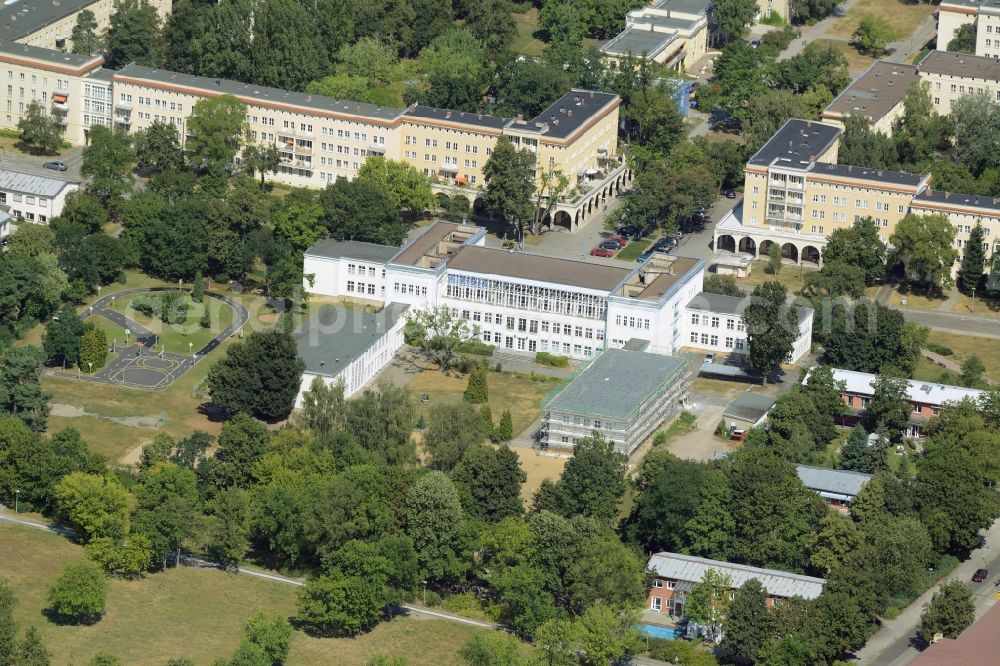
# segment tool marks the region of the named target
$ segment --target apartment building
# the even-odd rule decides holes
[[[702,581],[709,569],[730,578],[731,588],[730,599],[734,596],[735,591],[752,579],[758,580],[766,591],[768,607],[774,606],[782,600],[797,597],[807,600],[815,599],[820,595],[826,582],[824,579],[776,570],[761,568],[670,552],[659,552],[650,557],[647,568],[653,572],[653,582],[648,592],[647,610],[677,619],[685,617],[686,597],[694,587]]]
[[[619,452],[630,455],[662,424],[680,412],[687,398],[687,392],[694,377],[694,364],[680,357],[621,349],[608,349],[602,353],[547,404],[543,405],[542,424],[539,439],[543,446],[559,449],[573,449],[579,441],[598,431],[605,440],[612,442]]]
[[[948,115],[956,101],[964,95],[987,93],[994,102],[1000,102],[1000,62],[991,57],[983,57],[937,50],[928,53],[917,65],[921,81],[927,84],[934,108],[940,115]],[[1000,46],[1000,33],[996,37]]]
[[[384,290],[383,303],[401,303],[415,308],[446,307],[478,328],[482,341],[508,352],[529,354],[548,352],[580,359],[590,359],[606,348],[623,348],[635,342],[651,353],[670,355],[685,347],[740,353],[747,337],[739,308],[727,302],[723,311],[712,312],[713,297],[700,294],[705,268],[704,261],[658,254],[637,267],[616,266],[485,247],[485,228],[443,222],[434,224],[381,264],[385,276],[373,259],[389,252],[322,241],[305,252],[305,291],[319,295],[358,298],[361,283],[367,300],[377,300]],[[793,363],[809,349],[813,313],[805,308],[799,313]],[[704,335],[692,336],[692,314],[704,317]]]
[[[976,32],[975,55],[995,59],[1000,58],[1000,0],[942,0],[939,6],[936,47],[940,50],[946,50],[960,27],[966,24],[974,24]]]
[[[644,56],[648,62],[660,64],[682,72],[691,69],[697,61],[706,54],[709,43],[711,0],[660,0],[647,7],[628,12],[625,21],[625,29],[601,48],[601,52],[609,59],[617,61],[630,56]]]
[[[14,42],[52,50],[67,51],[72,47],[71,33],[80,12],[87,9],[94,14],[97,24],[96,32],[100,34],[108,28],[114,8],[114,0],[7,0],[0,8],[0,42]],[[160,16],[164,22],[172,9],[172,0],[147,0]]]
[[[860,115],[868,120],[873,130],[890,136],[897,121],[902,117],[904,110],[903,99],[908,89],[920,80],[917,66],[889,62],[880,60],[873,63],[866,72],[836,97],[820,116],[823,121],[843,128],[846,118],[850,115]]]
[[[1000,249],[1000,199],[943,192],[931,188],[931,176],[836,164],[840,127],[817,122],[791,119],[748,162],[746,167],[744,201],[715,227],[716,249],[747,254],[754,257],[767,255],[772,245],[777,244],[784,259],[822,266],[822,249],[830,233],[839,228],[846,228],[862,217],[871,217],[879,227],[882,240],[887,243],[896,225],[907,214],[944,213],[956,229],[955,246],[963,249],[971,231],[978,222],[983,225],[987,255]],[[960,265],[961,251],[954,268]]]
[[[0,205],[7,215],[0,222],[0,239],[14,232],[19,224],[26,221],[46,225],[50,219],[60,214],[68,194],[79,189],[80,183],[0,169]]]

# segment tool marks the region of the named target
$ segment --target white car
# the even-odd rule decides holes
[[[709,364],[714,362],[714,353],[707,353],[705,357],[704,362]]]

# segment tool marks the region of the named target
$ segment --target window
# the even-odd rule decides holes
[[[659,579],[655,579],[653,583],[653,587],[656,588],[662,588],[663,586],[663,581]]]
[[[725,340],[725,347],[728,348],[733,348],[734,344],[734,339],[731,337],[726,337]]]
[[[668,581],[667,584],[667,589],[673,590],[676,589],[676,581]]]
[[[662,599],[659,597],[653,597],[651,600],[651,610],[655,612],[660,612],[662,607]]]
[[[691,323],[698,326],[700,318],[698,314],[692,314],[691,319]]]
[[[348,281],[347,284],[347,291],[349,292],[353,292],[355,288],[355,282],[353,281]]]
[[[743,350],[744,348],[745,341],[742,339],[736,339],[735,349],[739,350]]]
[[[718,316],[713,316],[711,319],[711,327],[713,328],[717,328],[719,327],[720,319]]]
[[[698,341],[698,333],[694,332],[693,331],[690,335],[690,342],[696,344]]]

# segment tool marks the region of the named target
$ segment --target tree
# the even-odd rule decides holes
[[[115,477],[84,473],[74,471],[61,479],[56,486],[55,495],[57,506],[57,515],[68,522],[74,530],[78,539],[85,543],[92,538],[105,536],[113,538],[125,537],[129,530],[131,510],[135,504],[135,498]]]
[[[415,167],[405,162],[385,158],[377,155],[367,157],[355,177],[362,181],[371,182],[386,192],[393,207],[407,212],[410,218],[414,218],[424,211],[433,208],[435,200],[428,179]]]
[[[0,579],[0,665],[5,666],[15,666],[15,660],[17,649],[17,625],[13,617],[13,611],[17,601],[13,589],[6,579]]]
[[[705,277],[703,287],[704,292],[736,297],[742,297],[743,293],[739,288],[734,277],[730,275],[723,275],[713,274]]]
[[[16,416],[32,430],[38,432],[45,430],[50,409],[49,402],[53,394],[42,389],[40,379],[46,354],[39,347],[23,346],[21,347],[9,347],[0,354],[0,410]]]
[[[19,645],[14,663],[18,666],[49,666],[50,662],[50,656],[42,641],[39,633],[36,627],[32,625],[28,629],[23,640]]]
[[[982,225],[978,220],[965,243],[963,255],[958,277],[958,287],[964,293],[969,294],[978,289],[982,294],[982,288],[985,284],[985,275],[984,270],[986,263],[986,252],[984,248],[988,244],[984,242],[985,232]]]
[[[471,371],[468,377],[468,384],[464,394],[465,400],[473,404],[478,404],[487,403],[489,398],[488,387],[487,371],[485,367],[481,365],[476,365]]]
[[[68,565],[48,589],[46,599],[50,609],[64,621],[83,622],[93,622],[103,614],[105,607],[108,583],[105,574],[97,564],[86,559]]]
[[[885,270],[886,247],[879,236],[878,228],[872,218],[867,216],[855,221],[850,228],[835,229],[830,235],[823,255],[826,266],[833,263],[860,268],[864,273],[864,283],[869,286],[882,277]]]
[[[420,53],[420,61],[426,74],[427,90],[408,89],[405,99],[408,104],[417,101],[431,106],[463,112],[478,111],[490,71],[488,55],[482,43],[466,27],[455,27],[437,37]]]
[[[753,49],[746,40],[732,40],[726,46],[716,62],[715,69],[716,77],[721,89],[722,102],[732,108],[733,116],[743,124],[755,116],[749,109],[750,101],[766,97],[773,97],[773,107],[777,111],[768,116],[775,117],[783,115],[787,111],[776,112],[787,105],[793,100],[792,96],[778,91],[769,91],[764,78],[765,66],[771,63],[772,58],[764,54],[762,49]],[[759,141],[762,131],[754,131],[755,141]],[[755,151],[761,144],[753,143],[750,148]],[[797,103],[794,109],[796,113],[801,109],[801,105]]]
[[[406,228],[402,221],[399,208],[392,204],[389,193],[375,182],[339,178],[320,193],[320,202],[324,210],[323,221],[332,237],[343,240],[352,240],[391,245],[399,245],[406,239]]]
[[[249,546],[247,528],[249,508],[249,495],[241,488],[233,487],[219,491],[210,507],[212,518],[210,522],[210,532],[208,550],[216,560],[227,567],[238,567]]]
[[[978,356],[973,355],[966,359],[961,366],[961,381],[962,385],[975,388],[982,388],[986,370],[985,366]]]
[[[120,68],[132,62],[152,67],[158,66],[162,62],[163,52],[163,44],[158,13],[154,7],[145,0],[116,0],[105,37],[105,48],[109,67]]]
[[[609,522],[616,515],[618,503],[625,491],[625,472],[627,465],[627,456],[617,451],[613,442],[605,439],[596,431],[592,436],[581,439],[574,448],[573,456],[566,464],[559,480],[556,484],[545,482],[535,495],[535,509],[547,509],[568,517],[579,515],[593,517],[603,522]]]
[[[722,574],[713,569],[709,568],[704,573],[700,582],[696,583],[687,595],[685,610],[687,615],[691,620],[708,628],[708,639],[718,644],[722,637],[723,623],[730,605],[729,591],[732,587],[732,580],[728,574]]]
[[[713,559],[726,559],[730,535],[735,526],[733,517],[730,511],[731,493],[727,477],[721,470],[714,469],[707,472],[698,492],[698,502],[696,511],[692,518],[688,520],[684,527],[689,544],[686,550],[692,554]]]
[[[495,53],[503,52],[513,40],[517,33],[517,28],[512,15],[513,7],[510,0],[486,0],[482,2],[469,3],[465,25],[474,36],[483,43],[488,52]]]
[[[979,177],[987,168],[1000,166],[1000,158],[996,151],[1000,150],[1000,140],[996,135],[997,128],[1000,127],[1000,115],[989,94],[985,92],[963,95],[955,101],[951,114],[954,124],[954,156],[968,167],[973,175]]]
[[[772,243],[769,247],[767,254],[768,260],[765,268],[765,272],[771,275],[778,275],[782,268],[782,260],[780,248],[777,243]]]
[[[724,634],[721,646],[731,653],[754,663],[767,642],[769,625],[767,603],[767,593],[758,579],[752,577],[738,589],[728,609],[724,622]]]
[[[101,52],[102,46],[101,40],[97,33],[99,25],[93,12],[88,9],[84,9],[77,16],[70,38],[72,43],[71,52],[75,54],[88,55],[95,55]]]
[[[862,545],[864,537],[857,523],[849,516],[843,515],[835,511],[831,511],[820,520],[819,528],[811,545],[810,565],[828,575],[845,561],[850,553],[857,551]]]
[[[383,587],[360,576],[346,576],[336,570],[331,574],[309,579],[299,592],[296,619],[317,634],[328,636],[347,636],[354,635],[375,625],[381,617],[387,601]]]
[[[579,619],[581,638],[582,656],[579,662],[584,666],[603,666],[609,663],[619,663],[636,654],[643,649],[645,643],[637,627],[637,612],[618,612],[600,601],[588,607]]]
[[[429,467],[449,472],[458,464],[469,449],[484,442],[486,434],[482,418],[475,408],[465,402],[453,403],[437,403],[431,407],[427,420],[428,424],[423,437],[423,447],[431,456]]]
[[[491,438],[496,442],[506,442],[513,439],[513,426],[511,414],[509,410],[503,410],[500,420],[496,427],[491,434]]]
[[[155,554],[150,538],[145,534],[138,533],[129,535],[123,538],[95,537],[88,542],[85,548],[87,556],[109,574],[126,578],[139,579],[151,566]]]
[[[469,666],[526,666],[527,662],[521,653],[520,642],[515,636],[502,632],[490,632],[474,635],[460,650],[460,655]]]
[[[720,0],[715,3],[713,15],[724,43],[733,38],[740,38],[747,26],[753,23],[757,10],[757,6],[754,0]]]
[[[466,514],[493,524],[511,516],[520,516],[523,512],[523,505],[520,495],[521,486],[527,478],[515,453],[507,446],[494,447],[472,446],[465,454],[452,473],[452,477],[459,489]]]
[[[939,634],[953,640],[975,620],[975,606],[971,591],[965,583],[952,579],[942,583],[922,612],[921,619],[920,634],[925,641],[930,642]]]
[[[897,225],[890,239],[893,248],[893,258],[902,262],[907,277],[916,282],[926,284],[929,294],[932,289],[951,284],[951,268],[957,256],[957,251],[954,247],[955,228],[944,214],[921,215],[907,214]]]
[[[908,395],[909,385],[907,379],[889,374],[880,374],[873,383],[873,395],[865,409],[864,420],[866,428],[871,432],[886,432],[893,442],[900,441],[908,423],[911,411]]]
[[[974,22],[961,25],[953,32],[953,37],[948,43],[945,50],[951,52],[973,54],[975,53],[976,39],[976,24]]]
[[[291,191],[280,203],[276,202],[273,217],[276,234],[287,240],[295,251],[302,252],[316,242],[323,234],[325,229],[321,219],[324,212],[322,205],[318,202],[316,193],[312,190],[304,188],[296,188]]]
[[[864,295],[865,283],[865,273],[861,267],[844,263],[827,261],[819,271],[811,272],[805,275],[803,288],[801,294],[807,297],[828,297],[849,296],[853,298],[859,298]]]
[[[579,7],[570,2],[561,1],[545,2],[539,13],[539,24],[548,34],[548,43],[553,44],[568,44],[579,45],[586,34],[587,28]]]
[[[885,450],[880,444],[870,445],[868,439],[868,434],[864,427],[859,423],[853,430],[847,441],[841,449],[837,468],[872,474],[885,465]]]
[[[56,237],[50,226],[39,224],[21,224],[8,238],[8,252],[12,254],[27,257],[37,257],[43,254],[51,254],[56,244]]]
[[[680,552],[689,542],[685,530],[686,523],[694,517],[700,502],[700,493],[706,470],[699,462],[681,460],[661,447],[650,452],[644,459],[636,485],[638,491],[632,510],[622,529],[630,541],[640,543],[647,552],[663,551]]]
[[[317,15],[304,5],[292,0],[268,0],[253,10],[253,28],[249,53],[254,81],[262,85],[301,90],[311,81],[316,79],[329,68],[328,52],[321,34]]]
[[[252,177],[256,172],[260,177],[260,187],[264,188],[266,175],[270,173],[277,173],[280,167],[280,154],[276,146],[272,144],[262,144],[252,143],[244,148],[242,155],[242,163]]]
[[[271,665],[284,665],[288,655],[293,630],[287,619],[283,615],[267,613],[259,608],[254,615],[247,623],[244,628],[244,639],[260,647]]]
[[[766,376],[777,370],[780,366],[792,354],[794,342],[799,336],[797,311],[785,304],[787,290],[780,282],[765,282],[754,289],[750,302],[744,310],[744,316],[747,326],[749,353],[749,366]]]
[[[81,370],[85,369],[89,372],[101,369],[105,364],[108,352],[106,336],[103,329],[85,325],[85,332],[81,339],[78,365]]]
[[[845,128],[841,138],[841,146],[838,151],[838,163],[874,169],[889,169],[898,168],[898,156],[895,144],[891,138],[880,132],[872,130],[870,122],[866,116],[852,113],[848,115],[844,121]]]
[[[535,188],[532,172],[535,166],[535,156],[526,149],[519,150],[505,137],[500,137],[492,154],[482,168],[487,187],[483,200],[486,207],[503,217],[505,221],[521,232],[533,218],[534,210],[532,201]]]
[[[166,170],[178,170],[184,168],[184,153],[179,141],[178,132],[176,126],[156,119],[152,124],[136,133],[135,140],[135,151],[139,167],[149,169],[155,173]]]
[[[246,106],[231,94],[220,96],[201,99],[195,104],[188,119],[188,130],[190,134],[185,146],[189,163],[197,169],[220,174],[227,165],[232,163],[240,147],[245,131]]]
[[[138,508],[134,518],[134,530],[149,537],[153,554],[165,563],[167,555],[172,552],[178,555],[184,541],[194,535],[197,527],[198,507],[197,477],[194,471],[164,460],[147,467],[142,475],[141,482],[136,488]]]
[[[47,112],[44,106],[37,100],[29,103],[17,125],[20,135],[20,143],[33,153],[40,154],[57,154],[62,142],[63,127],[53,115]]]
[[[466,564],[462,556],[460,539],[464,523],[464,518],[458,494],[451,480],[441,472],[433,471],[420,478],[407,492],[404,503],[405,532],[413,541],[421,576],[432,583],[444,583],[460,579],[464,574]]]
[[[886,51],[886,46],[894,35],[894,31],[884,18],[869,14],[862,17],[857,29],[852,33],[852,38],[860,51],[876,58],[881,57]]]
[[[83,151],[81,174],[89,179],[88,192],[97,197],[106,209],[114,211],[120,204],[122,198],[132,190],[134,184],[133,167],[136,160],[131,137],[122,129],[111,129],[98,124],[90,128],[88,145]]]
[[[408,344],[422,348],[443,372],[447,371],[457,348],[461,343],[474,340],[480,336],[478,326],[470,323],[468,319],[456,315],[448,308],[443,306],[436,308],[430,307],[418,310],[411,310],[406,313],[406,322],[404,330],[405,339]]]
[[[292,408],[300,387],[300,378],[305,366],[298,357],[295,340],[283,331],[273,329],[260,332],[253,332],[244,340],[235,342],[229,349],[226,356],[209,370],[207,381],[213,403],[230,414],[247,413],[261,418],[275,420],[287,416]]]
[[[815,328],[824,346],[824,362],[839,368],[871,373],[878,373],[883,367],[893,367],[906,374],[912,373],[920,356],[920,351],[926,341],[928,330],[904,319],[902,313],[872,301],[859,300],[850,305],[835,302],[829,313],[829,322]]]

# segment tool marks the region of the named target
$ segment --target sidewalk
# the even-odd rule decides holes
[[[835,9],[831,15],[811,26],[800,26],[801,35],[790,44],[788,48],[777,57],[779,61],[791,58],[801,53],[808,44],[818,39],[827,39],[848,41],[845,37],[833,35],[829,36],[825,32],[852,7],[856,4],[859,0],[846,0]]]

